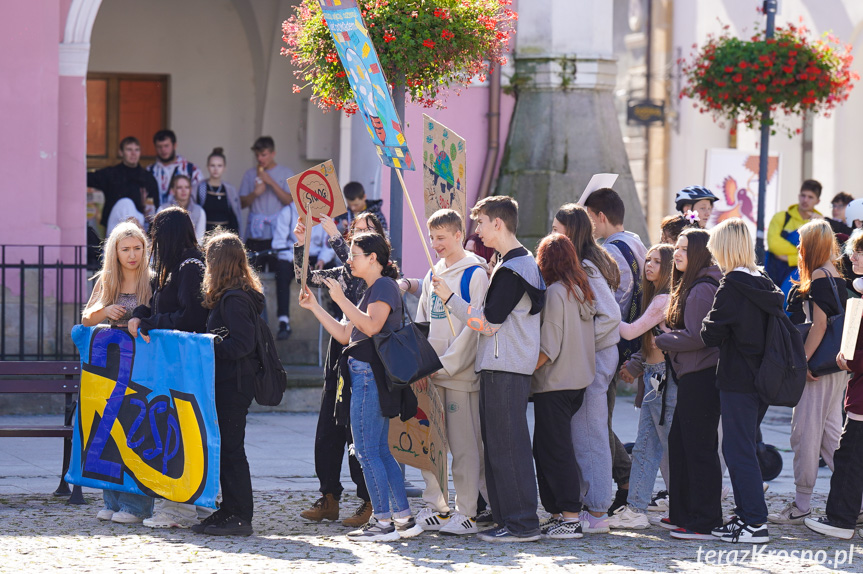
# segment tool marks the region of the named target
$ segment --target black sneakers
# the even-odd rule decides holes
[[[734,517],[729,523],[713,531],[712,534],[724,542],[736,543],[764,544],[769,542],[769,536],[767,528],[764,524],[758,525],[745,524],[740,518]]]
[[[204,528],[203,533],[216,536],[249,536],[253,534],[253,529],[251,523],[235,515],[231,515],[215,523],[209,525]]]
[[[284,321],[279,321],[279,328],[276,339],[279,340],[287,340],[290,336],[292,331],[289,323]]]
[[[214,525],[227,518],[231,515],[219,509],[214,512],[209,516],[196,525],[191,526],[192,531],[199,534],[203,534],[208,526]]]
[[[821,534],[847,540],[853,538],[855,531],[854,527],[849,528],[840,526],[825,516],[816,518],[806,518],[803,523],[810,529]]]

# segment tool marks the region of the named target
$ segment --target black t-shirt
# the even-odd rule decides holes
[[[382,277],[377,280],[366,290],[361,299],[358,306],[359,310],[363,312],[367,312],[368,306],[372,303],[380,301],[390,305],[391,311],[381,331],[395,331],[401,326],[402,308],[401,292],[396,281],[388,277]],[[353,327],[349,343],[352,343],[370,338],[355,327]]]
[[[494,274],[485,300],[484,313],[485,317],[491,324],[502,324],[515,308],[526,291],[523,281],[516,273],[508,268],[500,268]],[[502,257],[501,264],[516,257],[530,255],[525,247],[519,247],[511,250]]]
[[[806,320],[804,305],[809,306],[809,299],[822,310],[828,318],[844,312],[848,296],[845,280],[841,277],[822,277],[815,278],[811,283],[809,292],[806,297],[801,297],[797,286],[793,287],[788,297],[787,311],[791,314],[791,321],[796,324],[803,324]],[[836,294],[834,293],[831,282],[836,285]],[[836,296],[838,295],[841,306],[837,305]]]

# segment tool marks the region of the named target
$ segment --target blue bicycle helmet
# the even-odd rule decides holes
[[[702,186],[696,186],[687,187],[679,191],[676,196],[675,200],[676,210],[682,212],[683,204],[693,204],[704,199],[710,200],[711,204],[715,203],[718,199],[710,190]]]

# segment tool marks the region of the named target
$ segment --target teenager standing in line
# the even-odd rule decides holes
[[[461,323],[456,316],[451,318],[455,336],[447,318],[443,302],[434,292],[429,277],[423,282],[417,310],[416,322],[429,322],[429,340],[444,368],[431,376],[428,384],[433,384],[444,406],[447,443],[452,457],[452,474],[455,491],[454,510],[449,503],[448,479],[442,486],[433,472],[421,471],[426,485],[422,498],[427,506],[417,514],[417,521],[424,530],[434,530],[451,535],[466,535],[478,532],[476,521],[478,497],[486,495],[479,407],[479,378],[474,370],[478,334]],[[431,246],[439,258],[433,269],[434,276],[444,279],[450,288],[466,295],[472,305],[481,305],[488,286],[487,264],[479,257],[463,249],[464,221],[459,213],[448,208],[433,212],[427,223]]]
[[[766,526],[767,514],[761,470],[757,452],[758,429],[768,406],[759,396],[755,387],[758,368],[763,361],[767,340],[767,324],[771,315],[780,316],[784,311],[784,297],[772,281],[757,270],[753,243],[747,224],[739,217],[724,221],[712,230],[708,247],[724,273],[711,310],[703,323],[701,338],[706,345],[720,349],[717,377],[721,405],[722,447],[732,484],[736,506],[733,520],[711,532],[725,542],[764,543],[770,541]]]
[[[665,318],[669,300],[669,291],[673,266],[673,246],[664,244],[652,246],[647,253],[642,281],[644,313],[633,323],[621,323],[619,328],[622,339],[642,338],[641,350],[633,354],[620,370],[620,378],[629,384],[640,376],[636,405],[640,410],[637,436],[632,452],[632,469],[627,504],[610,517],[610,527],[641,529],[649,527],[647,512],[656,478],[657,470],[661,470],[667,486],[668,482],[668,436],[677,401],[677,383],[668,371],[663,353],[654,344],[654,331]]]
[[[617,372],[619,353],[617,345],[619,341],[618,326],[621,320],[620,308],[614,296],[620,281],[620,272],[615,261],[604,248],[595,242],[592,222],[586,210],[577,204],[566,204],[560,208],[553,221],[552,230],[569,237],[588,276],[589,284],[597,302],[597,314],[594,321],[595,337],[595,377],[586,389],[583,404],[571,421],[571,433],[575,455],[581,474],[581,495],[584,506],[580,517],[583,533],[609,533],[607,510],[612,502],[612,454],[608,444],[608,388]]]
[[[497,527],[480,533],[478,537],[487,542],[517,542],[536,541],[540,536],[537,509],[537,491],[526,412],[531,380],[539,356],[540,312],[544,304],[545,284],[533,257],[517,240],[518,203],[508,196],[492,196],[479,201],[471,211],[471,217],[477,221],[476,231],[485,244],[503,255],[495,269],[482,307],[474,307],[452,291],[444,280],[438,277],[432,279],[435,293],[461,322],[479,333],[475,370],[480,372],[480,415],[485,457],[486,480],[490,504]]]
[[[147,305],[152,295],[151,274],[148,265],[148,250],[147,241],[143,231],[137,223],[126,221],[115,226],[105,243],[102,269],[93,277],[96,281],[89,301],[82,314],[82,325],[90,327],[106,322],[113,328],[125,329],[134,309],[140,304]],[[122,523],[139,523],[152,515],[154,500],[148,496],[103,489],[104,508],[97,513],[97,519]]]
[[[541,240],[537,253],[537,263],[547,285],[546,302],[542,314],[539,357],[531,385],[535,423],[533,447],[537,478],[542,506],[553,516],[541,528],[542,534],[553,539],[571,539],[583,537],[580,515],[582,510],[581,489],[578,466],[575,459],[570,428],[572,417],[582,406],[585,390],[595,378],[595,355],[594,318],[596,314],[596,300],[590,287],[588,277],[581,265],[572,242],[565,235],[554,233]]]
[[[149,329],[168,329],[201,333],[206,332],[208,311],[203,305],[203,294],[201,289],[205,266],[202,254],[199,249],[194,227],[188,213],[180,207],[172,206],[157,213],[150,227],[154,276],[154,293],[149,305],[138,305],[127,325],[132,337],[140,335],[145,342],[149,344]],[[198,514],[194,505],[178,503],[164,499],[157,499],[153,516],[142,523],[146,526],[156,528],[187,528],[198,523]]]
[[[207,233],[218,227],[240,234],[239,223],[241,215],[241,208],[239,195],[237,189],[227,182],[223,181],[223,177],[226,166],[226,159],[222,147],[215,147],[208,157],[207,164],[209,178],[198,185],[196,201],[204,210],[206,214],[206,229]]]
[[[416,536],[423,532],[412,516],[400,467],[392,455],[388,442],[389,419],[400,415],[404,421],[416,415],[416,399],[410,387],[390,390],[383,364],[377,354],[371,338],[383,330],[396,331],[401,324],[402,312],[401,294],[397,283],[398,267],[390,258],[390,247],[386,238],[374,233],[364,233],[353,237],[349,261],[352,274],[366,282],[367,288],[358,306],[350,302],[335,279],[325,279],[333,300],[342,310],[349,322],[342,324],[327,313],[307,288],[300,298],[301,307],[311,310],[331,336],[348,346],[342,353],[339,372],[350,378],[350,420],[356,455],[362,466],[373,507],[373,519],[365,527],[347,534],[353,540],[389,541]]]
[[[672,530],[672,538],[696,540],[713,540],[712,530],[722,525],[721,495],[721,471],[718,452],[718,429],[720,413],[719,393],[716,387],[716,366],[718,362],[718,350],[707,347],[701,339],[702,322],[711,308],[722,275],[707,247],[709,233],[700,229],[687,229],[679,236],[674,253],[675,269],[672,276],[673,289],[662,334],[655,336],[656,347],[668,353],[672,375],[678,383],[677,403],[668,440],[670,476],[669,495],[669,517],[662,520],[661,525]]]
[[[846,540],[853,538],[857,526],[863,525],[863,512],[860,507],[863,496],[863,328],[858,335],[853,357],[845,357],[841,352],[837,357],[837,365],[845,371],[851,372],[844,403],[847,417],[838,447],[833,456],[834,470],[831,480],[825,516],[817,518],[811,517],[804,520],[805,525],[813,531]],[[858,275],[863,274],[863,232],[857,230],[846,243],[846,251],[850,258],[853,272]],[[854,286],[859,292],[863,292],[863,279],[857,279]],[[863,527],[859,533],[863,537]]]
[[[220,450],[220,481],[223,499],[219,509],[199,524],[192,527],[194,532],[220,536],[248,536],[252,534],[253,500],[250,472],[244,446],[248,409],[254,397],[254,383],[258,367],[257,346],[257,322],[264,308],[264,296],[260,280],[249,264],[243,243],[235,233],[217,230],[208,240],[206,246],[206,272],[203,282],[204,306],[210,310],[207,325],[208,332],[221,338],[214,344],[215,362],[215,399],[221,443]]]
[[[809,372],[802,396],[792,412],[790,445],[794,453],[793,466],[796,491],[795,499],[780,512],[768,515],[770,522],[781,524],[802,524],[805,518],[811,515],[811,496],[816,482],[820,455],[829,468],[833,471],[833,455],[838,445],[842,427],[842,402],[848,379],[846,370],[816,377]],[[845,284],[835,265],[838,260],[838,246],[830,224],[822,219],[803,224],[798,230],[800,238],[798,262],[800,281],[789,292],[787,309],[794,324],[808,320],[813,323],[804,345],[807,358],[812,357],[823,340],[829,318],[843,313],[847,299]]]
[[[337,422],[335,411],[337,402],[338,364],[344,345],[336,338],[331,336],[324,368],[324,384],[315,435],[315,471],[320,483],[321,497],[308,509],[299,513],[302,518],[316,522],[339,519],[339,505],[344,488],[340,481],[345,448],[353,443],[348,421]],[[351,268],[347,263],[350,258],[350,249],[332,219],[324,219],[322,224],[329,235],[329,244],[343,264],[335,268],[308,271],[307,284],[318,287],[326,286],[326,279],[335,279],[344,291],[346,297],[352,304],[357,305],[366,289],[366,281],[351,274]],[[372,506],[361,466],[353,451],[349,448],[348,459],[351,478],[357,487],[357,495],[362,501],[354,514],[341,522],[346,526],[358,529],[366,524],[372,516]],[[384,236],[383,230],[375,216],[365,212],[352,221],[348,237],[370,231]],[[298,284],[301,280],[301,267],[304,249],[305,226],[299,221],[294,231],[297,242],[294,246],[294,273]]]

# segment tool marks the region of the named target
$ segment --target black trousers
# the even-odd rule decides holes
[[[294,265],[292,261],[282,260],[278,260],[276,269],[277,313],[277,317],[286,316],[290,317],[291,289],[291,285],[295,278]],[[313,265],[312,258],[310,258],[310,267]]]
[[[720,415],[720,401],[716,383],[715,366],[711,368],[681,376],[678,382],[678,397],[668,441],[670,478],[669,493],[669,519],[674,525],[707,535],[713,529],[722,525],[721,490],[722,475],[718,452],[718,427]]]
[[[616,400],[616,394],[618,377],[616,374],[610,384],[607,391],[608,416],[609,441],[612,457],[612,478],[619,488],[623,485],[628,485],[630,478],[632,463],[631,457],[620,440],[612,429],[612,425],[613,411]]]
[[[768,512],[763,491],[763,479],[757,453],[758,432],[768,405],[762,401],[757,393],[745,393],[720,391],[723,436],[722,449],[729,473],[733,489],[736,507],[735,514],[747,524],[758,525],[766,523]]]
[[[237,391],[236,380],[217,383],[215,389],[216,408],[218,417],[221,442],[220,473],[223,500],[221,509],[251,522],[253,515],[253,498],[250,471],[245,451],[244,444],[247,413],[254,395],[251,381],[246,377],[242,382],[242,391]]]
[[[322,393],[321,405],[317,425],[315,439],[315,470],[320,482],[320,491],[322,495],[331,494],[338,501],[344,489],[340,480],[345,448],[353,442],[350,427],[337,426],[334,415],[336,399],[336,390],[325,388]],[[367,502],[371,500],[368,492],[360,463],[353,454],[349,454],[349,465],[351,478],[357,487],[357,496]]]
[[[838,447],[834,454],[834,471],[831,479],[830,490],[826,507],[827,517],[839,527],[855,529],[857,519],[863,500],[863,421],[859,421],[848,418],[845,423]]]
[[[552,514],[559,514],[563,511],[577,513],[582,509],[580,472],[574,456],[571,428],[571,419],[583,404],[585,389],[578,390],[566,390],[537,393],[533,395],[535,422],[533,449],[540,499],[545,510]]]

